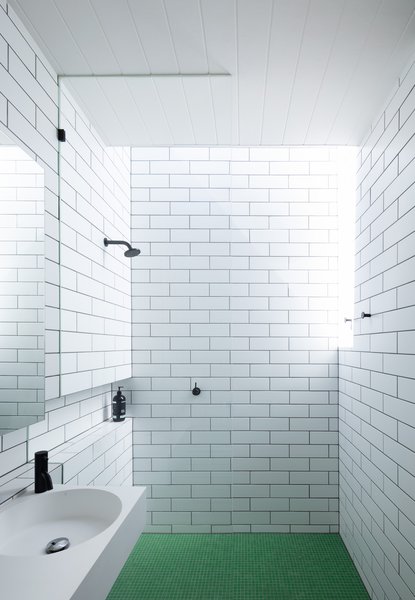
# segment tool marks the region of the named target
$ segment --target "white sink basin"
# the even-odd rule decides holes
[[[0,597],[9,600],[21,600],[26,597],[35,600],[105,600],[124,563],[145,526],[146,514],[145,487],[111,487],[105,488],[56,485],[54,490],[39,494],[27,490],[19,499],[8,502],[0,511]],[[45,552],[47,542],[60,537],[69,538],[70,546],[63,551],[51,554]]]
[[[107,490],[93,488],[73,489],[54,491],[38,494],[34,494],[19,501],[15,501],[9,508],[0,514],[0,555],[17,556],[24,556],[45,555],[46,544],[55,538],[64,537],[68,538],[71,548],[88,540],[99,534],[112,524],[120,514],[122,507],[121,498]]]

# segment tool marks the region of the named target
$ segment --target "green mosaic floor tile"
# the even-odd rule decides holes
[[[368,600],[369,597],[339,535],[316,534],[143,534],[137,543],[106,600],[318,600]]]

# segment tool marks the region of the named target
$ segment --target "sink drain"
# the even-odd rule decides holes
[[[70,545],[69,539],[65,537],[59,537],[52,540],[47,544],[46,549],[46,553],[49,554],[56,553],[67,549]]]

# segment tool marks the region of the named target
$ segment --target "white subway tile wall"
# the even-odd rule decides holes
[[[121,423],[115,423],[111,421],[107,421],[89,429],[84,433],[73,438],[50,453],[50,461],[62,465],[62,484],[97,486],[116,485],[132,485],[132,424],[131,419],[127,419]]]
[[[127,419],[123,422],[117,424],[111,421],[102,422],[95,426],[63,443],[49,453],[49,470],[51,474],[53,483],[88,486],[104,486],[108,485],[127,486],[132,486],[132,424],[131,419]],[[33,488],[34,476],[33,456],[31,462],[16,468],[0,477],[0,504],[10,500],[24,489]],[[39,435],[39,439],[33,438],[34,447],[43,448]]]
[[[43,419],[44,411],[44,221],[44,180],[42,168],[18,146],[0,145],[0,302],[0,434],[15,430]]]
[[[45,398],[52,398],[59,395],[59,293],[58,285],[59,257],[58,188],[58,144],[56,136],[56,128],[58,121],[58,91],[57,76],[36,46],[9,5],[4,3],[0,8],[0,32],[4,47],[0,60],[0,70],[2,81],[2,87],[0,97],[0,119],[7,136],[35,160],[44,171],[45,279]]]
[[[338,531],[337,325],[338,321],[337,222],[337,148],[132,148],[132,242],[142,248],[142,254],[132,265],[133,353],[132,406],[128,408],[134,418],[134,483],[149,486],[149,531],[183,532],[254,531],[259,532]],[[203,391],[198,397],[190,394],[195,381]]]
[[[112,393],[110,384],[96,388],[87,390],[47,401],[45,419],[37,423],[4,435],[1,439],[0,466],[0,477],[33,459],[34,453],[39,450],[47,450],[52,451],[82,434],[88,434],[92,428],[98,425],[111,416],[111,401]],[[89,463],[89,458],[84,455],[84,469]]]
[[[62,93],[62,121],[68,130],[68,142],[62,144],[64,175],[60,190],[65,208],[61,217],[63,247],[68,253],[71,248],[77,254],[78,274],[71,270],[71,259],[66,254],[61,274],[59,266],[59,208],[58,145],[56,134],[58,123],[58,91],[57,76],[36,46],[9,4],[1,2],[0,7],[0,30],[5,50],[0,57],[0,69],[3,83],[0,98],[0,120],[9,136],[37,161],[44,171],[45,195],[45,371],[46,419],[0,437],[0,476],[33,459],[33,452],[40,449],[52,450],[110,417],[111,385],[101,385],[113,371],[114,378],[130,374],[125,367],[125,355],[128,351],[128,338],[124,330],[129,311],[127,260],[111,249],[104,252],[101,244],[104,232],[111,238],[117,233],[129,237],[129,152],[124,149],[106,149],[77,107],[68,92]],[[66,348],[62,359],[68,378],[64,384],[67,393],[60,397],[60,310],[60,276],[63,284],[66,306],[61,318],[76,319],[76,327],[67,324],[65,331],[76,335],[65,340]],[[104,352],[104,367],[93,362],[78,334],[86,335],[93,348]],[[67,366],[72,361],[79,366],[83,391],[68,393],[79,385],[75,373]],[[81,469],[90,465],[91,457],[85,454]],[[89,330],[101,319],[97,332]],[[86,297],[79,294],[82,286]],[[70,212],[71,207],[80,213]],[[73,242],[67,242],[70,234]]]
[[[94,131],[79,110],[63,85],[60,94],[60,126],[65,129],[67,141],[61,145],[60,162],[61,183],[60,188],[60,222],[61,244],[60,250],[61,354],[61,395],[113,382],[131,376],[131,259],[124,256],[123,246],[103,246],[104,238],[129,242],[130,234],[130,148],[105,148]]]
[[[364,580],[372,598],[379,600],[413,599],[415,586],[415,364],[414,360],[415,322],[414,295],[415,227],[415,64],[414,62],[360,149],[356,219],[356,249],[355,332],[353,349],[340,352],[339,390],[341,534]],[[359,319],[361,311],[373,314],[371,318]]]

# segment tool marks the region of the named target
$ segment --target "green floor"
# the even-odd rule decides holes
[[[269,600],[367,600],[369,597],[339,535],[312,534],[144,534],[140,538],[106,600]]]

